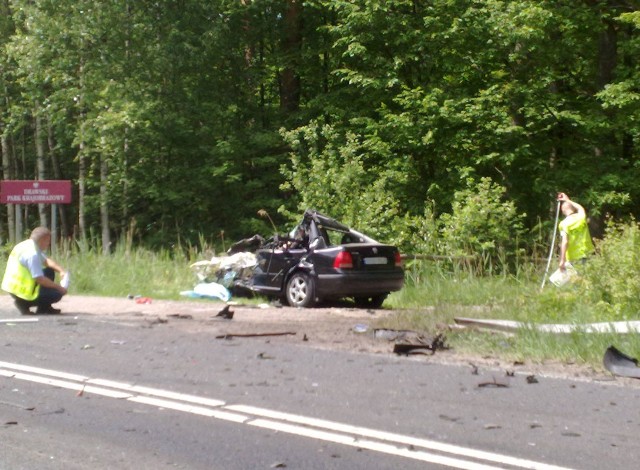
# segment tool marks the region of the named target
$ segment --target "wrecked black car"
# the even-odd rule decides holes
[[[256,263],[251,277],[244,286],[255,293],[283,299],[293,307],[312,307],[321,301],[352,298],[357,306],[363,308],[380,308],[390,292],[401,290],[404,283],[404,272],[399,251],[395,246],[383,244],[337,221],[314,210],[306,210],[301,222],[288,236],[278,237],[268,241],[255,251]]]

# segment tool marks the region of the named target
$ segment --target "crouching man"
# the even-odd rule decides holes
[[[36,307],[35,314],[59,314],[60,310],[53,307],[52,304],[57,303],[67,292],[66,288],[55,282],[55,273],[58,272],[62,278],[67,274],[59,265],[45,254],[50,245],[51,239],[51,232],[46,227],[37,227],[31,233],[30,238],[17,244],[10,253],[2,283],[1,288],[12,296],[17,309],[24,315],[32,314],[31,308]]]

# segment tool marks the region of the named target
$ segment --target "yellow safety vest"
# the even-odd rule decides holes
[[[586,218],[578,213],[574,213],[566,217],[559,225],[559,229],[567,234],[568,240],[568,249],[566,255],[567,261],[577,261],[590,255],[594,252],[594,248],[586,221]]]
[[[9,255],[5,272],[2,282],[1,289],[25,300],[33,300],[37,298],[39,294],[40,286],[31,275],[30,271],[20,262],[21,255],[27,251],[36,249],[34,240],[28,239],[16,245]]]

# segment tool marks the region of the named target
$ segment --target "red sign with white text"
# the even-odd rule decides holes
[[[5,180],[0,182],[0,203],[17,204],[67,204],[71,203],[71,180],[37,180],[33,181],[19,180]]]

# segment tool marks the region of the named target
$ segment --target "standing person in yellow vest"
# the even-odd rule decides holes
[[[586,211],[582,206],[574,201],[570,200],[569,196],[564,193],[558,193],[557,200],[562,203],[561,209],[565,218],[560,222],[559,227],[561,238],[559,268],[563,272],[566,268],[568,263],[574,265],[578,262],[583,261],[594,252],[594,246],[590,234],[586,219]]]
[[[30,307],[37,307],[35,314],[59,314],[60,310],[51,305],[61,300],[67,292],[67,288],[55,282],[55,273],[58,272],[63,280],[60,282],[65,283],[64,278],[67,274],[59,265],[45,254],[50,245],[51,239],[51,232],[46,227],[37,227],[31,233],[30,238],[21,242],[15,246],[10,254],[1,286],[4,291],[10,293],[18,310],[24,315],[32,314]]]

